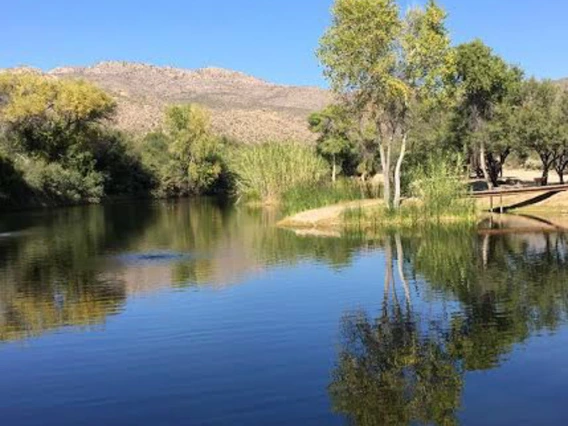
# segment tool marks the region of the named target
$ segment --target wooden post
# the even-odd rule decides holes
[[[493,213],[493,196],[490,196],[490,212]]]

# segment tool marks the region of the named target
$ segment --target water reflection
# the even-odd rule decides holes
[[[182,288],[201,285],[224,286],[236,284],[251,274],[260,274],[271,266],[296,264],[307,259],[325,263],[337,269],[348,266],[355,252],[373,243],[363,241],[362,236],[349,236],[337,239],[323,239],[313,235],[299,236],[275,227],[276,212],[230,207],[214,200],[194,200],[185,202],[133,203],[72,208],[45,212],[19,213],[0,217],[0,340],[11,340],[39,335],[43,332],[65,326],[82,326],[104,323],[107,316],[121,311],[126,298],[171,287]]]
[[[120,343],[124,354],[139,348],[135,361],[165,387],[146,386],[162,398],[168,397],[166,389],[179,391],[178,407],[183,413],[189,400],[203,406],[192,392],[205,386],[204,400],[222,395],[218,407],[239,410],[244,398],[251,407],[291,400],[300,387],[318,384],[320,414],[330,401],[334,411],[355,424],[454,424],[462,420],[469,373],[500,368],[518,345],[541,333],[556,333],[568,320],[568,253],[566,236],[556,226],[526,218],[509,217],[490,220],[479,228],[451,227],[424,229],[410,233],[324,235],[320,232],[295,233],[275,228],[276,212],[235,208],[208,199],[184,202],[132,203],[14,214],[0,217],[0,342],[18,341],[63,329],[81,330],[100,329],[115,314],[114,339],[101,346],[92,342],[93,366],[101,356],[111,366],[115,361],[114,348]],[[174,288],[149,309],[141,296]],[[192,290],[239,285],[245,280],[250,284],[224,293]],[[284,385],[285,390],[267,402],[265,387]],[[145,321],[147,340],[129,336],[140,323]],[[304,404],[286,412],[303,413],[314,401],[306,390]],[[81,389],[84,384],[72,370],[60,373]],[[334,353],[330,335],[335,335],[340,317],[340,349]],[[240,377],[231,367],[233,360],[249,367]],[[336,356],[330,383],[327,361]],[[159,373],[172,366],[178,365],[171,377]],[[117,315],[134,305],[134,315]],[[318,424],[335,421],[324,413]],[[7,393],[18,381],[13,378],[6,387]],[[126,389],[125,400],[139,389]],[[136,371],[129,383],[139,383]],[[234,385],[217,385],[222,378]],[[140,408],[135,395],[131,406]],[[60,355],[56,344],[51,355]],[[180,381],[170,388],[172,377]]]
[[[404,253],[400,235],[386,237],[384,241],[385,263],[384,296],[381,312],[375,319],[362,312],[350,313],[343,318],[341,327],[342,347],[329,389],[334,409],[338,412],[347,416],[355,425],[399,425],[419,422],[425,424],[456,424],[456,411],[460,404],[463,381],[462,369],[448,344],[445,333],[437,322],[424,320],[412,305],[409,285],[404,273]],[[396,248],[396,268],[393,264],[393,244]],[[398,270],[398,280],[394,276],[393,269]]]
[[[499,233],[489,228],[480,230],[439,228],[426,230],[410,236],[390,235],[384,239],[385,276],[383,282],[385,295],[380,313],[372,315],[358,311],[346,313],[341,325],[341,347],[329,391],[335,410],[348,418],[355,424],[455,424],[461,408],[461,397],[466,372],[497,368],[515,346],[542,331],[553,332],[568,320],[568,254],[565,234],[551,232],[545,233],[526,228],[521,232],[513,233],[501,221],[498,225]],[[416,289],[410,296],[410,286]]]

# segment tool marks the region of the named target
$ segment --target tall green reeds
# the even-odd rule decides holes
[[[441,156],[430,156],[422,165],[415,168],[412,175],[412,182],[410,186],[410,195],[418,200],[417,207],[421,214],[433,218],[465,216],[472,216],[475,212],[475,203],[468,196],[468,191],[466,183],[466,176],[463,169],[463,163],[460,158],[455,158],[439,155]]]
[[[367,184],[355,179],[340,179],[335,182],[312,183],[305,185],[296,186],[285,192],[282,197],[282,210],[284,214],[288,215],[303,211],[339,203],[345,201],[351,201],[369,198],[378,198],[378,189],[375,185]]]
[[[296,187],[316,184],[323,181],[328,174],[328,164],[316,153],[314,148],[296,143],[267,143],[259,145],[238,148],[229,154],[229,165],[234,174],[235,188],[238,196],[268,204],[280,202],[285,193]]]
[[[434,224],[471,223],[476,220],[476,207],[474,201],[468,197],[467,180],[463,170],[462,163],[459,158],[451,158],[444,156],[432,156],[419,166],[415,167],[411,175],[411,182],[408,186],[402,205],[399,209],[389,209],[383,205],[371,208],[358,208],[346,211],[343,215],[344,224],[349,227],[378,228],[376,229],[392,228],[396,229]]]

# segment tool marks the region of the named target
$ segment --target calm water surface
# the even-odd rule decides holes
[[[393,425],[416,424],[525,425],[568,423],[568,246],[564,234],[531,230],[522,218],[518,226],[523,232],[512,232],[515,222],[475,229],[437,229],[411,233],[366,235],[300,235],[273,227],[277,214],[223,206],[210,200],[173,203],[133,203],[0,215],[0,425],[144,425],[167,424],[208,425]]]

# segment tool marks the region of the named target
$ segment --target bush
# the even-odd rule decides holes
[[[95,163],[94,168],[105,176],[104,185],[105,195],[144,195],[149,193],[156,185],[156,180],[150,171],[144,165],[141,158],[129,144],[126,136],[119,132],[105,129],[98,129],[93,134],[91,138],[91,144]]]
[[[10,158],[0,151],[0,200],[3,205],[10,204],[17,204],[29,195],[29,191],[21,173],[15,166],[14,162]]]
[[[64,167],[62,164],[53,162],[48,163],[43,160],[37,160],[27,159],[23,168],[25,181],[38,197],[45,199],[48,202],[54,202],[64,204],[75,204],[85,202],[89,202],[94,203],[99,202],[104,195],[104,178],[102,174],[95,171],[91,171],[84,174],[75,169]]]
[[[285,193],[297,187],[315,185],[323,181],[328,174],[328,167],[325,161],[318,155],[312,147],[298,144],[265,143],[265,144],[235,149],[229,154],[229,166],[235,177],[235,190],[240,197],[245,197],[250,200],[257,200],[267,204],[280,202]]]

